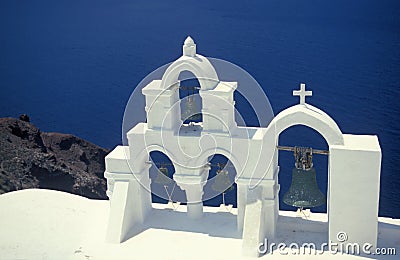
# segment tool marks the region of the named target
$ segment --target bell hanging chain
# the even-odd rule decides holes
[[[298,169],[307,170],[311,169],[313,166],[312,160],[313,156],[312,157],[313,152],[312,148],[300,147],[295,147],[294,150],[295,163],[295,167]]]

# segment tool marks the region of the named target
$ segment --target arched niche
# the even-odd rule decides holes
[[[178,165],[175,164],[176,160],[173,154],[167,149],[159,145],[152,144],[146,147],[136,156],[136,160],[134,161],[136,168],[145,168],[145,166],[150,164],[149,170],[145,173],[151,182],[149,186],[144,188],[149,190],[151,193],[152,200],[163,203],[170,200],[174,202],[178,201],[181,202],[186,202],[186,195],[179,187],[172,176],[176,174]],[[161,166],[167,168],[168,172],[168,177],[170,180],[170,184],[165,184],[168,187],[164,187],[163,183],[157,183],[156,180],[158,174],[162,174],[160,170]],[[155,199],[154,195],[159,198],[155,200]],[[163,162],[166,165],[162,165]]]
[[[279,138],[281,133],[292,126],[301,125],[312,129],[322,136],[325,140],[329,147],[336,145],[344,145],[344,139],[341,131],[336,123],[328,114],[317,108],[308,104],[300,104],[288,108],[279,113],[271,122],[268,128],[275,133],[275,144],[278,145]],[[327,194],[327,210],[329,210],[328,204],[330,195],[328,188]],[[328,176],[330,171],[330,161],[328,158]],[[276,156],[276,163],[278,163],[278,156]],[[328,177],[328,186],[329,188],[329,175]]]
[[[202,104],[202,98],[199,94],[199,90],[200,84],[199,79],[191,72],[186,70],[180,72],[179,77],[179,98],[181,102],[180,105],[180,111],[181,119],[186,125],[190,122],[202,122],[202,113],[201,113],[203,105]],[[187,106],[191,99],[194,105],[195,111],[191,111],[196,113],[192,116],[184,115],[190,110]]]
[[[318,149],[327,150],[328,144],[322,135],[312,128],[302,125],[294,125],[282,131],[279,136],[278,144],[281,146],[291,146],[310,147],[314,149]],[[288,192],[293,180],[292,179],[292,172],[295,163],[293,153],[288,151],[279,151],[278,159],[279,169],[279,188],[280,186],[279,195],[279,210],[288,210],[292,211],[296,209],[295,207],[287,205],[283,202],[283,195]],[[313,154],[313,166],[316,171],[317,177],[318,188],[328,197],[328,170],[329,156],[325,155]],[[327,206],[328,200],[326,204],[311,209],[314,212],[327,212]],[[297,138],[300,136],[304,137],[306,138]]]

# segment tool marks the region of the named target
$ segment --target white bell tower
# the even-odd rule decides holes
[[[197,53],[196,45],[191,37],[187,37],[182,47],[183,55],[170,64],[161,78],[152,81],[142,89],[146,102],[147,122],[138,123],[127,134],[129,145],[116,147],[106,158],[106,169],[105,176],[108,180],[108,194],[111,203],[107,235],[107,240],[117,244],[129,238],[130,232],[141,228],[148,214],[152,209],[148,158],[151,151],[161,151],[169,157],[175,169],[173,179],[186,194],[187,200],[187,214],[189,218],[198,219],[203,216],[203,189],[209,174],[209,157],[219,153],[231,161],[237,173],[235,180],[237,187],[237,231],[243,238],[243,250],[244,254],[257,256],[260,243],[266,238],[270,241],[275,240],[277,224],[279,220],[278,143],[280,133],[291,126],[302,125],[312,128],[322,135],[329,145],[328,188],[327,198],[329,223],[329,243],[347,244],[352,243],[377,245],[377,234],[381,156],[381,150],[377,136],[343,134],[334,120],[323,111],[307,103],[305,98],[312,95],[311,91],[305,91],[305,84],[300,84],[300,90],[293,91],[293,95],[299,96],[301,102],[282,111],[265,127],[246,127],[236,125],[234,113],[235,109],[234,92],[240,87],[233,77],[229,82],[221,81],[212,63],[205,57]],[[182,123],[179,93],[179,74],[185,70],[194,74],[200,83],[199,95],[202,99],[202,109],[203,121],[195,124],[196,135],[188,131],[179,131],[183,127],[190,127]],[[338,241],[337,232],[346,232],[348,239],[344,241]]]

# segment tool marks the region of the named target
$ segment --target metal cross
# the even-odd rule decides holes
[[[312,91],[306,91],[305,89],[305,85],[306,84],[302,83],[300,85],[300,90],[293,90],[293,96],[299,96],[300,98],[300,104],[305,104],[305,97],[308,96],[312,96]]]

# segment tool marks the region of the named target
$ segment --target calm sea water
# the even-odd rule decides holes
[[[124,109],[130,94],[143,77],[158,67],[179,57],[183,40],[189,35],[195,39],[199,53],[233,62],[245,69],[260,83],[268,96],[275,113],[298,102],[291,94],[292,89],[297,89],[300,82],[304,82],[315,93],[307,102],[326,111],[339,125],[343,133],[378,134],[383,154],[381,181],[380,215],[400,218],[400,136],[400,2],[364,0],[341,1],[253,1],[233,0],[224,2],[187,0],[167,1],[119,1],[93,0],[27,1],[1,0],[0,7],[0,117],[17,116],[22,113],[29,114],[32,122],[43,130],[71,133],[110,149],[121,143],[121,128]],[[327,144],[319,134],[308,128],[299,126],[288,129],[280,136],[280,145],[304,145],[327,150]],[[281,172],[280,177],[282,195],[288,189],[291,177],[292,155],[283,151],[280,155]],[[319,186],[326,192],[327,169],[327,157],[315,157]],[[229,195],[232,201],[235,195]],[[323,206],[318,211],[326,210]]]

